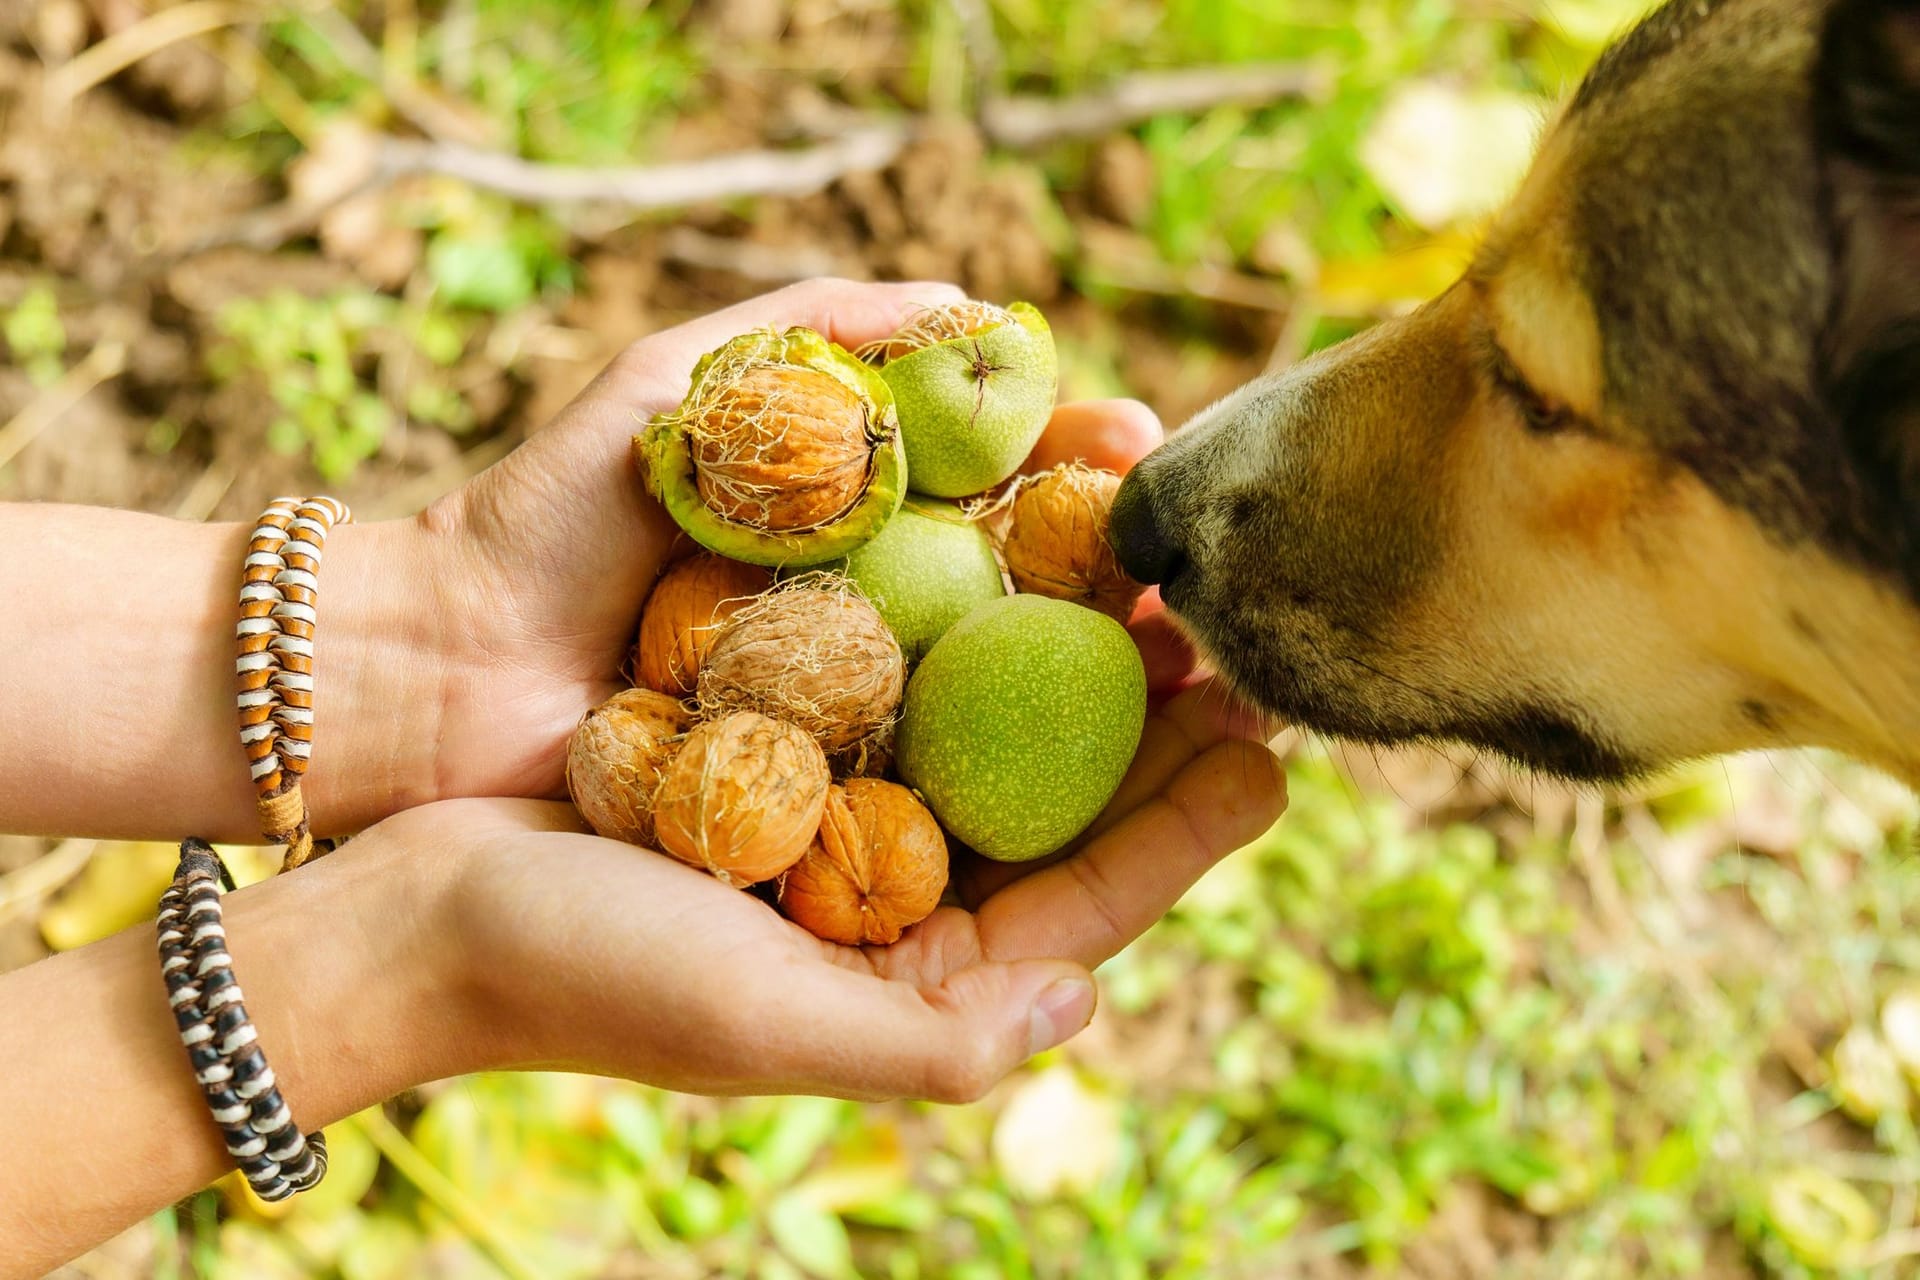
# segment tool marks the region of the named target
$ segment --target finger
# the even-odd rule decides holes
[[[961,301],[966,295],[954,285],[934,282],[867,283],[832,278],[806,281],[735,305],[635,342],[618,356],[595,384],[604,392],[667,406],[681,401],[690,385],[692,370],[699,358],[736,336],[759,328],[805,326],[850,349],[892,334],[918,309]]]
[[[1056,408],[1042,437],[1020,470],[1033,474],[1067,462],[1079,461],[1094,467],[1123,473],[1164,441],[1164,430],[1156,413],[1137,400],[1115,399],[1064,404]]]
[[[1128,626],[1129,632],[1141,654],[1149,693],[1158,694],[1175,690],[1188,683],[1200,666],[1200,655],[1190,639],[1165,609],[1154,587],[1143,596]]]
[[[973,1102],[1030,1057],[1069,1039],[1090,1021],[1096,1000],[1092,978],[1079,965],[1036,957],[1015,963],[973,964],[958,970],[936,985],[917,986],[838,966],[821,965],[801,984],[784,978],[777,992],[769,992],[754,1018],[768,1076],[758,1087],[823,1093],[859,1099],[918,1098],[951,1103]]]
[[[1197,757],[1220,743],[1239,741],[1265,746],[1279,731],[1268,716],[1236,698],[1218,681],[1209,681],[1186,690],[1150,713],[1136,756],[1111,800],[1080,839],[1082,843],[1110,828],[1166,788]]]
[[[990,898],[977,913],[982,950],[987,959],[1004,962],[1043,956],[1068,958],[1091,968],[1110,958],[1163,916],[1198,879],[1221,858],[1264,834],[1285,808],[1285,775],[1277,758],[1262,744],[1231,740],[1212,747],[1181,769],[1170,785],[1069,858],[1016,881]]]
[[[1088,830],[1053,859],[1064,859],[1135,812],[1170,785],[1198,757],[1223,743],[1238,740],[1264,745],[1277,732],[1262,714],[1238,701],[1217,684],[1208,682],[1189,688],[1149,711],[1135,756],[1114,795]],[[982,860],[965,868],[956,878],[964,902],[978,907],[1013,881],[1037,874],[1033,864],[1008,864]]]

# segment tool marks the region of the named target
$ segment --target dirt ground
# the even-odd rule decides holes
[[[124,372],[92,388],[0,470],[0,498],[99,503],[213,519],[244,519],[275,493],[313,481],[301,462],[263,447],[273,407],[263,387],[213,385],[205,375],[215,316],[226,302],[288,289],[312,296],[357,284],[356,264],[299,241],[263,249],[237,243],[277,199],[258,179],[196,154],[189,129],[120,94],[88,93],[56,115],[42,102],[38,62],[7,50],[0,38],[0,310],[16,304],[35,280],[57,279],[69,352],[84,353],[106,342],[124,347]],[[576,244],[581,288],[556,311],[537,307],[512,319],[513,332],[476,334],[452,378],[479,417],[474,431],[458,440],[438,431],[397,431],[339,492],[359,509],[390,516],[420,507],[552,417],[620,347],[641,336],[800,278],[829,273],[857,278],[956,280],[980,297],[1029,299],[1046,309],[1066,344],[1087,336],[1126,351],[1129,381],[1173,424],[1258,372],[1284,316],[1254,311],[1215,316],[1205,356],[1196,355],[1191,316],[1174,325],[1165,306],[1148,298],[1111,313],[1068,293],[1034,222],[1025,178],[994,166],[968,126],[916,143],[886,173],[852,176],[821,195],[765,203],[752,221],[720,212],[616,230]],[[16,369],[0,369],[0,423],[50,394]],[[179,440],[160,452],[149,441],[157,420],[180,424]],[[191,97],[192,60],[173,72],[176,96]],[[1106,190],[1089,197],[1090,207],[1129,198]]]

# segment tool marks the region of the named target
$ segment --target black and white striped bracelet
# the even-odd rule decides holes
[[[323,1134],[302,1135],[291,1115],[257,1041],[227,949],[220,902],[222,888],[233,886],[230,873],[213,849],[202,840],[184,840],[175,877],[160,901],[158,940],[163,976],[181,1040],[231,1155],[256,1194],[266,1201],[280,1200],[319,1183],[326,1170],[327,1156]]]

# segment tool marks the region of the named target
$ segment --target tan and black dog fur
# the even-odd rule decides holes
[[[1151,581],[1234,685],[1259,704],[1313,729],[1374,743],[1458,739],[1573,778],[1617,778],[1681,757],[1767,746],[1836,747],[1920,786],[1920,0],[1673,0],[1605,54],[1548,130],[1529,176],[1457,285],[1423,308],[1240,391],[1201,415],[1129,477],[1115,510],[1114,544],[1133,573]]]

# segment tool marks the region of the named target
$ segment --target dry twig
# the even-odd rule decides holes
[[[97,386],[117,376],[125,368],[127,349],[125,343],[114,338],[97,343],[85,357],[39,394],[0,429],[0,467],[4,467],[46,429],[67,413]]]
[[[404,176],[447,176],[523,202],[541,204],[612,204],[633,212],[657,211],[750,197],[810,195],[853,173],[876,171],[890,165],[931,123],[922,117],[877,118],[862,116],[839,133],[802,148],[742,150],[695,161],[628,167],[556,165],[454,142],[385,137],[379,143],[375,170],[364,183],[340,199]],[[1256,104],[1318,95],[1326,81],[1316,70],[1294,63],[1142,74],[1123,78],[1103,90],[1059,100],[1020,96],[996,98],[982,105],[979,123],[989,142],[1013,149],[1034,148],[1069,139],[1099,136],[1161,114],[1199,111],[1223,104]],[[327,209],[288,203],[254,213],[174,254],[176,258],[235,243],[266,249],[311,229]],[[1271,306],[1242,292],[1238,305]],[[1230,294],[1233,282],[1214,281],[1214,290]]]
[[[92,839],[70,839],[61,842],[33,861],[0,877],[0,924],[4,922],[33,907],[77,876],[85,868],[97,844]]]
[[[249,6],[217,0],[193,0],[159,11],[100,41],[47,75],[42,88],[48,102],[62,107],[93,87],[171,45],[244,21],[255,12]]]
[[[1316,99],[1325,93],[1331,82],[1321,69],[1297,63],[1207,67],[1165,72],[1144,72],[1122,77],[1103,89],[1062,99],[1009,95],[984,103],[980,115],[983,132],[997,145],[1018,150],[1076,138],[1097,137],[1159,116],[1196,113],[1227,105],[1259,106],[1292,99]]]
[[[849,173],[885,168],[905,148],[913,132],[904,122],[878,123],[812,147],[789,150],[746,150],[694,161],[627,168],[546,164],[499,152],[453,144],[394,138],[380,140],[379,170],[388,177],[431,175],[456,178],[471,185],[529,203],[616,203],[634,211],[659,210],[752,196],[812,194]]]

